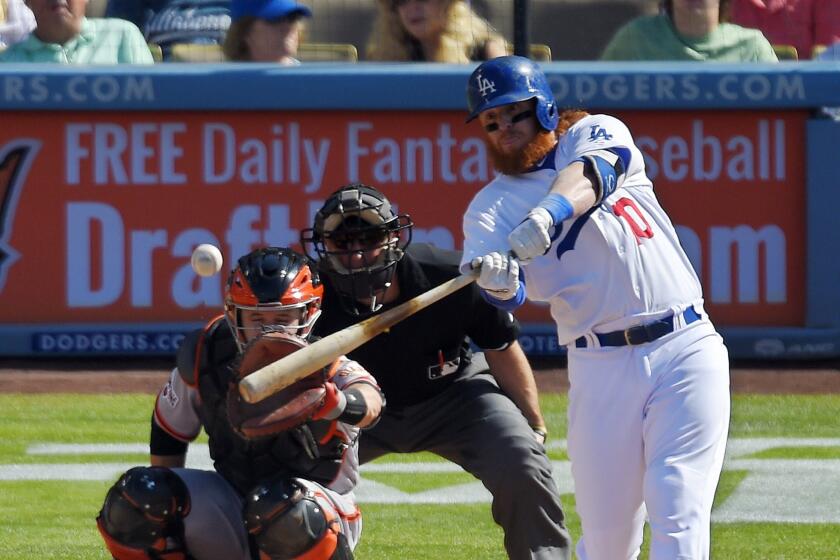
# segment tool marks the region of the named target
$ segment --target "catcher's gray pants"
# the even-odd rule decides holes
[[[185,537],[187,548],[191,555],[198,560],[250,560],[252,557],[242,515],[243,504],[242,499],[229,483],[217,472],[194,469],[177,469],[172,469],[186,484],[190,493],[191,509],[184,521]],[[341,530],[347,539],[351,549],[355,548],[361,534],[362,522],[357,510],[353,493],[339,494],[314,482],[298,478],[298,482],[316,494],[317,499],[322,508],[328,508],[341,524]]]
[[[480,480],[493,496],[492,511],[494,520],[504,529],[506,554],[513,560],[570,559],[570,537],[565,525],[558,490],[552,478],[551,467],[543,446],[535,440],[531,428],[515,404],[502,393],[491,376],[485,373],[489,368],[482,354],[476,354],[466,376],[439,395],[420,404],[400,409],[387,408],[377,426],[363,432],[360,438],[360,462],[365,463],[387,453],[430,451],[457,464]]]

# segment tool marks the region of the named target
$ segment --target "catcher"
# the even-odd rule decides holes
[[[264,401],[251,405],[240,399],[237,381],[263,366],[306,345],[312,328],[319,315],[323,288],[306,257],[286,248],[262,248],[242,257],[226,282],[225,313],[186,338],[177,355],[177,366],[157,397],[152,420],[150,443],[151,467],[136,467],[123,474],[108,492],[96,523],[108,549],[116,560],[164,559],[169,560],[273,560],[278,559],[349,560],[361,533],[361,517],[352,492],[358,478],[357,440],[361,429],[376,423],[385,402],[374,378],[355,362],[344,357]],[[215,472],[184,468],[188,443],[198,436],[202,426],[207,433]]]

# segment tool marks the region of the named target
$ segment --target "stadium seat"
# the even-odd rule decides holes
[[[549,46],[545,44],[531,44],[529,47],[529,56],[532,60],[540,62],[548,62],[552,61],[551,50]]]
[[[300,43],[298,50],[298,59],[303,62],[322,62],[327,61],[354,62],[358,62],[358,53],[357,49],[353,44],[345,43]]]
[[[799,58],[798,53],[796,47],[791,45],[779,44],[772,45],[776,55],[779,60],[798,60]]]
[[[180,43],[172,46],[170,58],[172,62],[201,62],[212,63],[225,62],[226,60],[221,46],[216,44],[204,44]]]
[[[826,50],[827,46],[825,45],[820,44],[818,45],[814,45],[812,49],[811,57],[812,59],[816,59],[820,54]]]
[[[542,44],[531,44],[529,47],[529,52],[527,56],[534,61],[543,62],[547,62],[551,61],[551,49],[548,45]],[[506,46],[508,54],[514,54],[514,46],[507,41]]]
[[[358,61],[358,53],[356,48],[353,44],[333,43],[303,43],[299,45],[297,58],[303,62],[316,62],[331,61],[354,62]],[[206,44],[184,44],[173,45],[170,59],[174,62],[208,62],[213,63],[224,62],[226,59],[220,45]]]
[[[148,46],[151,53],[153,59],[155,63],[159,63],[163,61],[163,55],[161,46],[157,44],[153,43],[148,43]]]

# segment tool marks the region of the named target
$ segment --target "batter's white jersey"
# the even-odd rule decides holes
[[[628,129],[620,120],[607,115],[589,115],[577,122],[561,137],[555,149],[535,171],[515,176],[499,175],[476,195],[468,207],[463,224],[465,242],[461,269],[467,270],[472,259],[496,251],[509,252],[508,235],[547,194],[558,172],[587,152],[611,148],[620,153],[627,164],[623,183],[603,202],[579,217],[567,220],[555,228],[552,245],[546,256],[522,265],[529,300],[549,302],[551,314],[557,326],[559,343],[567,344],[592,331],[609,332],[659,318],[672,312],[680,312],[689,305],[702,303],[701,287],[689,260],[680,245],[672,223],[657,201],[651,182],[646,176],[643,158]]]
[[[201,398],[197,388],[189,385],[184,381],[177,368],[172,371],[169,380],[159,393],[155,404],[154,415],[155,422],[170,435],[182,441],[189,442],[195,439],[203,427],[198,413]],[[350,443],[344,454],[340,469],[336,477],[325,487],[339,494],[345,494],[353,490],[359,478],[358,443],[360,427],[337,421],[336,428],[343,440]],[[340,366],[332,380],[339,390],[343,390],[353,383],[364,382],[377,386],[373,377],[355,361],[342,357]]]

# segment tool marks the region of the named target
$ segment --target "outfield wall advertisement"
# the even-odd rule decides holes
[[[475,192],[493,176],[478,128],[464,125],[462,112],[257,111],[253,112],[4,113],[0,139],[0,325],[35,324],[29,352],[170,352],[178,341],[178,325],[196,324],[215,315],[221,307],[223,277],[197,278],[188,262],[194,245],[209,242],[221,247],[227,264],[259,244],[294,245],[320,204],[337,186],[354,181],[370,182],[385,191],[416,223],[414,239],[456,249],[461,246],[460,216]],[[710,313],[719,325],[754,327],[800,327],[805,319],[805,111],[759,111],[635,112],[613,112],[627,121],[646,160],[647,169],[702,280]],[[545,310],[529,305],[519,315],[525,326],[549,323]],[[92,325],[86,336],[59,339],[62,325]]]

